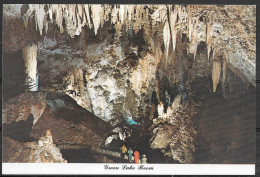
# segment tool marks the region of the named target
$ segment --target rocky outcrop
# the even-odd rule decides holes
[[[48,96],[47,101],[48,105],[45,110],[41,117],[31,132],[31,136],[36,138],[42,135],[48,127],[51,131],[53,136],[53,140],[55,144],[69,144],[82,146],[91,148],[91,147],[95,148],[99,146],[104,143],[106,135],[110,132],[111,128],[104,122],[92,114],[85,110],[79,106],[77,106],[76,102],[69,97],[65,95],[61,96],[54,96],[56,94],[51,94],[52,96]],[[50,98],[53,100],[48,100]]]
[[[105,42],[103,43],[88,45],[84,51],[69,53],[70,47],[67,51],[61,48],[52,51],[48,50],[41,50],[38,58],[41,63],[39,70],[40,74],[39,78],[44,86],[40,89],[51,90],[51,89],[60,90],[72,97],[80,105],[87,110],[92,112],[103,120],[111,122],[112,126],[121,122],[125,122],[127,118],[132,118],[136,120],[140,117],[145,115],[150,107],[144,108],[141,112],[138,108],[145,102],[149,102],[152,92],[155,79],[155,75],[157,59],[151,54],[147,54],[140,58],[137,55],[138,46],[130,48],[129,54],[125,57],[124,48],[120,45],[109,45]],[[46,73],[45,71],[51,68],[51,72]]]
[[[41,116],[46,106],[46,100],[45,102],[46,97],[46,93],[42,92],[26,92],[21,94],[16,97],[9,100],[8,101],[3,103],[3,107],[2,118],[3,124],[8,123],[10,123],[14,121],[18,122],[22,120],[26,121],[30,114],[32,114],[34,118],[33,125],[36,123]]]
[[[166,113],[160,114],[158,118],[153,119],[153,123],[150,128],[152,132],[152,137],[150,140],[150,145],[152,149],[159,149],[163,152],[165,156],[171,156],[175,161],[179,161],[181,163],[194,163],[194,153],[196,149],[196,136],[198,132],[195,128],[195,121],[197,112],[197,108],[194,106],[198,106],[202,103],[197,103],[193,101],[190,97],[186,98],[185,100],[181,102],[179,94],[176,97],[171,106],[169,106]]]
[[[3,112],[3,124],[5,133],[3,134],[13,137],[20,141],[24,141],[30,139],[37,139],[45,134],[46,128],[51,130],[54,144],[75,144],[87,147],[99,147],[105,140],[107,134],[112,130],[109,125],[81,107],[77,105],[75,101],[68,96],[63,94],[38,92],[27,92],[9,100],[8,102],[4,103]],[[23,137],[20,140],[18,136],[13,135],[21,130],[18,128],[23,128],[27,127],[26,134],[29,132],[28,137]],[[26,120],[31,116],[35,120],[31,127],[25,126],[20,126],[17,124],[27,124],[30,126],[30,122]],[[16,128],[19,130],[12,130]],[[38,121],[35,121],[36,117]]]
[[[44,136],[38,140],[38,141],[22,143],[23,142],[16,141],[8,137],[3,137],[3,162],[6,163],[58,163],[67,163],[67,161],[63,158],[61,153],[59,149],[52,142],[48,137]]]

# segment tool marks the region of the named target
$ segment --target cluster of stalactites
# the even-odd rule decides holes
[[[198,44],[200,41],[204,41],[208,43],[208,54],[210,53],[212,41],[211,34],[212,36],[212,29],[210,24],[205,23],[206,20],[201,21],[197,16],[192,16],[193,6],[173,5],[104,5],[99,4],[91,5],[87,4],[83,5],[79,4],[29,4],[29,12],[24,17],[25,21],[29,20],[25,17],[29,15],[33,12],[35,13],[35,19],[36,29],[42,34],[44,27],[47,34],[48,30],[48,23],[55,21],[60,30],[61,34],[65,30],[63,24],[65,20],[65,29],[71,37],[78,36],[85,25],[94,30],[94,31],[97,36],[98,29],[103,27],[104,23],[110,19],[111,23],[115,25],[116,31],[120,35],[123,28],[128,31],[132,31],[136,33],[142,29],[148,35],[155,37],[157,31],[163,35],[163,41],[165,48],[165,55],[167,60],[171,44],[172,50],[175,51],[176,45],[176,36],[179,29],[182,33],[186,33],[190,41],[189,52],[194,54],[195,59]]]
[[[142,30],[149,41],[147,42],[152,43],[155,54],[162,43],[164,44],[164,50],[163,52],[166,59],[168,59],[170,51],[174,52],[176,48],[176,38],[177,34],[186,34],[189,40],[189,45],[187,49],[189,53],[194,54],[194,60],[196,57],[197,47],[201,41],[206,42],[207,46],[208,60],[212,51],[213,55],[213,59],[215,61],[214,54],[226,47],[224,41],[228,41],[227,39],[230,34],[229,29],[236,30],[236,26],[229,22],[230,18],[226,18],[226,16],[222,14],[220,7],[210,6],[182,5],[121,5],[97,4],[93,5],[69,4],[48,4],[44,5],[40,4],[31,4],[28,11],[23,18],[25,22],[29,20],[27,16],[34,12],[34,15],[36,27],[42,35],[43,28],[48,33],[48,23],[54,23],[59,27],[61,34],[65,29],[72,38],[76,35],[79,35],[84,26],[94,30],[95,35],[97,35],[100,28],[102,28],[105,22],[110,21],[114,26],[116,30],[116,37],[120,37],[122,34],[122,30],[126,30],[129,34],[136,33]],[[218,78],[217,74],[219,71],[219,65],[213,62],[212,78],[217,84]],[[233,55],[237,51],[223,51],[231,53],[224,55],[227,57]],[[224,22],[219,21],[218,19],[226,20],[225,25],[229,26],[228,28],[224,27]],[[250,67],[254,68],[253,64],[249,63]],[[250,74],[247,79],[252,80]],[[232,60],[228,57],[227,61]],[[247,58],[246,54],[243,58]]]
[[[86,25],[92,30],[92,26],[96,35],[100,27],[102,27],[104,23],[110,19],[112,24],[114,24],[119,35],[124,25],[127,31],[133,31],[136,33],[143,28],[146,34],[154,36],[156,31],[158,30],[158,25],[163,28],[160,32],[163,34],[163,40],[166,50],[167,56],[171,42],[173,51],[175,50],[177,30],[177,25],[180,29],[184,23],[190,24],[189,28],[190,34],[194,27],[192,20],[188,22],[188,13],[185,6],[177,5],[105,5],[97,4],[93,5],[69,4],[30,4],[28,12],[25,14],[23,19],[27,22],[29,18],[26,18],[34,12],[35,16],[34,16],[36,28],[40,32],[41,36],[44,28],[46,33],[48,32],[48,23],[55,21],[60,30],[61,34],[64,30],[63,21],[65,21],[65,27],[67,32],[73,37],[80,34],[82,27]],[[192,36],[191,33],[189,36],[191,41]]]

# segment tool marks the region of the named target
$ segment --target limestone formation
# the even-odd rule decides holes
[[[27,12],[23,14],[22,18],[27,22],[31,17],[34,11],[34,19],[37,29],[41,35],[44,28],[47,30],[49,21],[54,21],[62,33],[65,29],[71,37],[79,35],[85,25],[91,28],[93,27],[96,35],[99,28],[102,28],[105,22],[109,20],[116,25],[116,29],[120,35],[122,30],[122,26],[126,26],[125,30],[133,29],[136,34],[139,30],[144,29],[146,34],[154,36],[158,26],[163,26],[163,38],[166,58],[168,58],[169,48],[171,43],[173,51],[175,50],[176,37],[177,33],[183,33],[188,35],[190,43],[189,48],[189,52],[193,54],[195,59],[198,44],[202,41],[207,42],[208,46],[208,57],[212,49],[214,54],[223,50],[224,54],[228,62],[240,69],[244,76],[255,86],[255,69],[254,65],[255,59],[255,25],[256,13],[255,6],[235,6],[225,5],[221,6],[213,5],[139,5],[70,5],[61,4],[59,5],[51,4],[30,4]],[[4,5],[4,16],[10,15],[10,10],[19,11],[20,5]],[[150,18],[153,24],[150,29],[146,27],[150,22]],[[18,18],[22,16],[18,13],[12,16]],[[240,67],[239,63],[244,60],[246,61]],[[254,69],[246,73],[247,68]],[[65,19],[65,28],[62,24]],[[169,10],[170,16],[166,15]],[[236,45],[236,50],[232,47]],[[45,12],[44,8],[48,9]],[[234,57],[238,59],[233,60]],[[92,17],[92,23],[90,19]]]
[[[190,99],[186,99],[182,104],[182,106],[175,106],[180,103],[180,94],[173,100],[175,100],[170,107],[168,107],[166,114],[157,118],[153,119],[153,123],[151,127],[154,136],[150,140],[151,148],[156,149],[161,149],[165,156],[171,156],[175,161],[179,161],[181,163],[194,163],[194,157],[193,155],[196,149],[196,143],[195,139],[198,132],[197,131],[194,126],[195,118],[197,111],[195,105],[200,105],[201,103],[197,103]]]
[[[18,87],[11,90],[8,99],[3,102],[3,123],[11,132],[10,127],[33,119],[32,129],[28,130],[32,139],[37,140],[37,147],[43,148],[47,136],[51,142],[61,146],[73,146],[97,149],[104,145],[108,148],[112,141],[120,142],[130,140],[137,143],[143,136],[149,140],[149,148],[161,150],[165,156],[171,157],[174,163],[193,163],[196,150],[196,138],[198,133],[196,125],[198,108],[203,105],[200,101],[206,99],[202,93],[219,94],[229,101],[233,99],[234,94],[247,92],[256,86],[255,78],[256,66],[256,5],[183,5],[171,4],[163,5],[140,4],[136,5],[92,4],[3,4],[3,54],[5,69],[3,74],[6,81],[4,92],[9,92],[8,88]],[[50,153],[39,151],[39,162],[50,162]],[[21,87],[17,84],[20,79],[28,88]],[[201,87],[197,93],[194,83],[200,83]],[[131,132],[129,136],[124,133],[125,126]],[[24,73],[27,78],[18,78],[19,73]],[[202,82],[203,78],[207,78],[207,82]],[[21,60],[20,65],[13,65]],[[236,146],[234,142],[230,147]]]
[[[43,137],[38,138],[40,139],[36,142],[30,142],[22,143],[14,140],[8,137],[3,137],[3,162],[16,163],[67,163],[67,160],[64,159],[60,151],[49,139],[49,138],[43,136]]]
[[[31,45],[33,46],[25,47],[23,50],[23,57],[26,69],[25,70],[25,71],[27,75],[26,85],[28,85],[30,91],[37,91],[37,86],[36,88],[37,82],[36,84],[37,80],[36,78],[37,72],[37,46],[35,45]]]

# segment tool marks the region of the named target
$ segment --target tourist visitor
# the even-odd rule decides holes
[[[127,151],[127,149],[124,143],[123,146],[120,148],[121,152],[121,158],[124,159],[124,157]]]
[[[128,156],[129,162],[132,162],[132,157],[133,151],[130,147],[128,151]]]
[[[147,158],[145,154],[143,154],[141,159],[141,163],[144,164],[148,163],[147,162]]]
[[[136,164],[139,163],[139,152],[136,150],[134,153],[134,159]]]

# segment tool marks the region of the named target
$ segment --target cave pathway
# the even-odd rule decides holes
[[[65,159],[68,160],[69,163],[102,163],[101,160],[102,162],[105,156],[109,163],[130,163],[128,162],[128,158],[126,155],[123,160],[121,157],[121,153],[120,153],[116,151],[107,150],[99,148],[94,149],[84,148],[76,148],[72,149],[62,149],[61,151]],[[97,161],[97,156],[99,157],[98,159]]]

